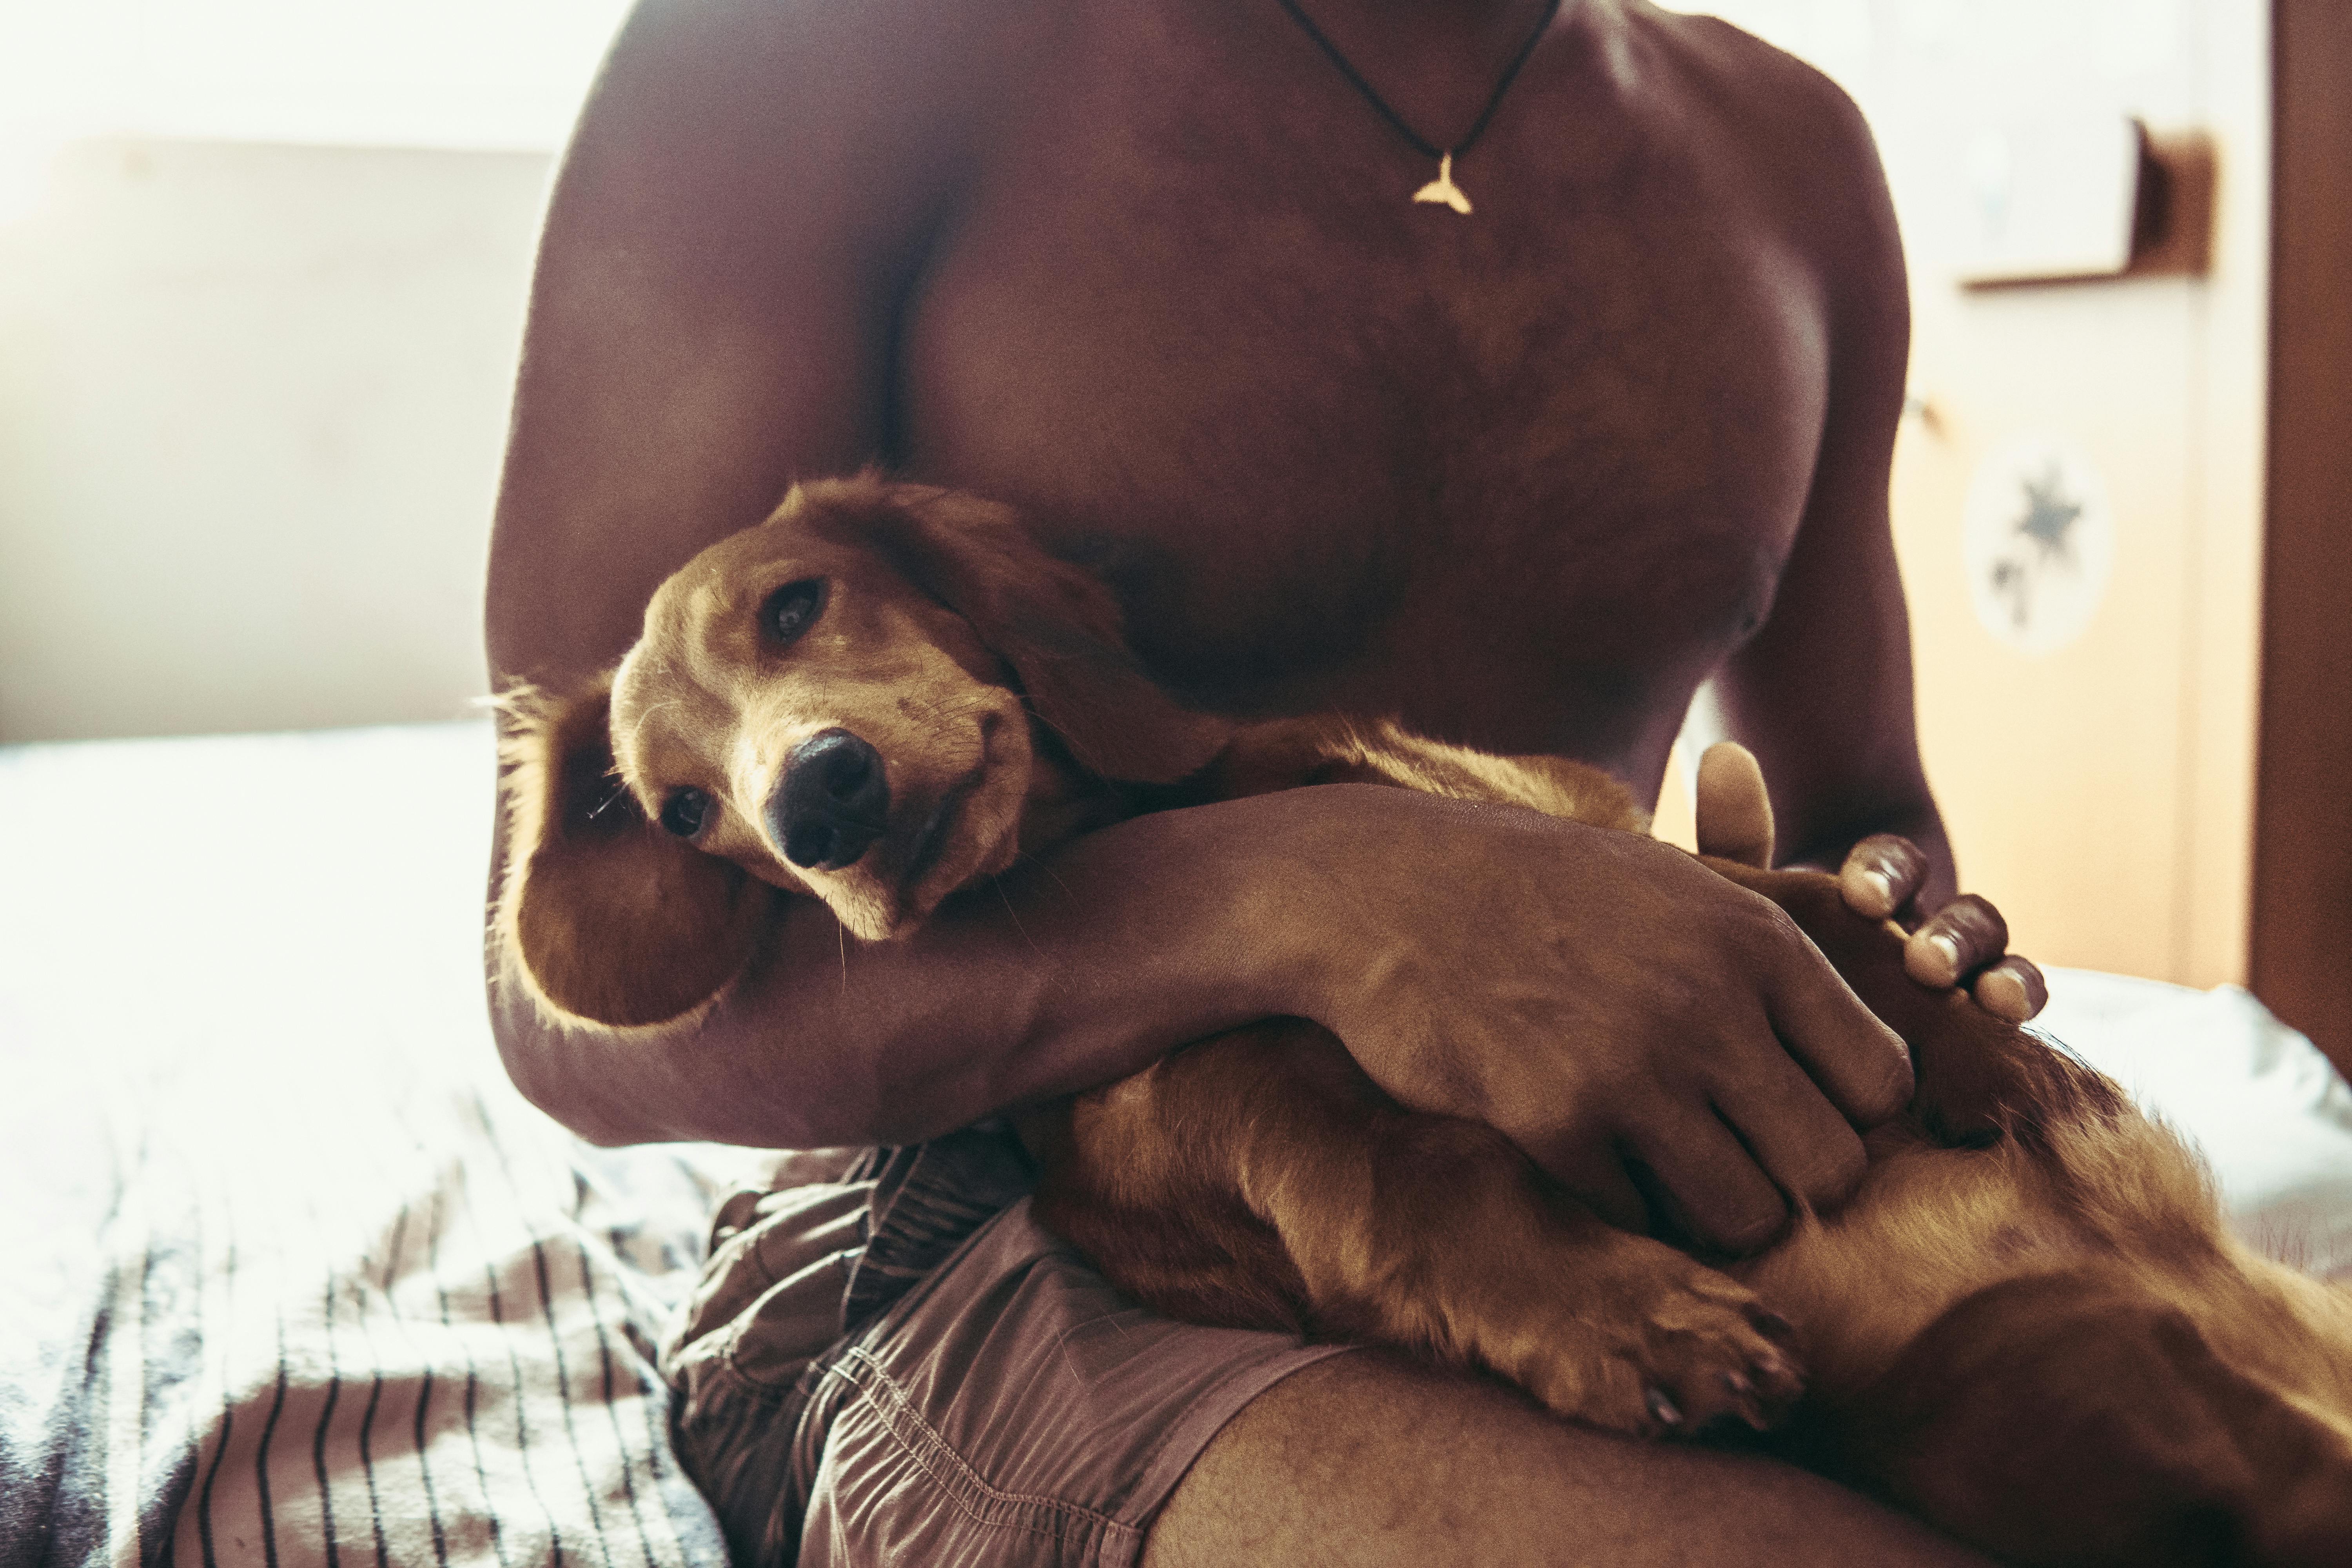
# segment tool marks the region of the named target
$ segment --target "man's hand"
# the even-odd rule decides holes
[[[1915,844],[1900,836],[1881,833],[1861,840],[1849,853],[1840,871],[1841,890],[1848,906],[1869,917],[1894,920],[1910,932],[1905,956],[1906,972],[1921,984],[1937,989],[1966,984],[1980,1006],[2011,1023],[2023,1023],[2037,1015],[2048,1000],[2044,977],[2029,959],[2007,952],[2008,928],[1997,907],[1979,895],[1962,895],[1929,912],[1919,908],[1918,894],[1928,875],[1928,858]]]
[[[1931,911],[1919,908],[1919,892],[1929,878],[1929,858],[1916,844],[1895,834],[1881,834],[1864,838],[1849,851],[1838,877],[1846,906],[1870,918],[1895,921],[1909,932],[1905,957],[1906,972],[1921,984],[1942,990],[1966,984],[1980,1006],[2011,1023],[2023,1023],[2038,1014],[2048,1000],[2045,980],[2031,960],[2007,952],[2008,930],[1997,908],[1979,895],[1962,895]],[[1774,848],[1774,821],[1761,773],[1753,754],[1733,742],[1711,745],[1701,759],[1695,798],[1700,851],[1769,870]]]
[[[1325,808],[1279,851],[1299,905],[1279,912],[1291,932],[1327,933],[1310,977],[1313,1010],[1384,1089],[1412,1107],[1494,1124],[1613,1225],[1643,1231],[1661,1218],[1704,1245],[1740,1254],[1770,1243],[1787,1224],[1790,1197],[1831,1211],[1851,1195],[1866,1164],[1858,1131],[1898,1114],[1911,1097],[1912,1073],[1903,1041],[1864,1006],[1783,910],[1657,841],[1506,808],[1370,787],[1343,804],[1339,787],[1295,793]]]

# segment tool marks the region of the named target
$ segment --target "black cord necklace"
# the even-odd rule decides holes
[[[1558,16],[1561,0],[1550,0],[1543,17],[1510,62],[1469,132],[1451,147],[1441,149],[1420,135],[1384,100],[1295,0],[1278,0],[1283,8],[1313,42],[1317,44],[1349,84],[1416,152],[1439,162],[1438,176],[1414,192],[1413,202],[1444,205],[1465,216],[1474,210],[1468,197],[1453,181],[1452,165],[1456,155],[1465,155],[1487,127],[1510,86]]]

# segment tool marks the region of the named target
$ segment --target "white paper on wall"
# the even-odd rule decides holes
[[[1957,269],[1961,281],[1975,284],[2119,275],[2130,262],[2141,160],[2141,132],[2137,121],[2118,111],[2056,111],[1987,124],[1975,131],[1966,143],[1962,185],[1969,219],[1960,226],[1961,249]]]

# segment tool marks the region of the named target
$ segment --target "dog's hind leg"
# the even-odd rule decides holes
[[[2279,1568],[2352,1562],[2352,1300],[2248,1252],[2226,1234],[2213,1194],[2189,1150],[2098,1083],[2061,1097],[2039,1090],[2001,1100],[2009,1131],[1983,1149],[1940,1147],[1916,1124],[1873,1132],[1871,1174],[1855,1200],[1834,1216],[1807,1218],[1783,1245],[1736,1271],[1799,1320],[1811,1384],[1796,1435],[1804,1454],[1889,1495],[1958,1536],[2022,1564]]]
[[[1110,1236],[1073,1237],[1124,1290],[1173,1315],[1192,1316],[1231,1283],[1217,1260],[1272,1253],[1305,1326],[1319,1335],[1393,1344],[1440,1364],[1485,1369],[1520,1385],[1559,1415],[1612,1430],[1649,1435],[1692,1432],[1724,1417],[1769,1427],[1801,1393],[1801,1377],[1783,1324],[1744,1286],[1663,1245],[1610,1228],[1551,1184],[1505,1137],[1481,1123],[1405,1111],[1381,1094],[1326,1031],[1297,1021],[1260,1026],[1181,1050],[1134,1079],[1076,1103],[1073,1139],[1093,1168],[1091,1194],[1071,1194],[1065,1184],[1076,1163],[1051,1159],[1039,1212],[1049,1225],[1087,1224],[1086,1210],[1185,1215],[1186,1237],[1141,1247]],[[1194,1260],[1187,1271],[1167,1269],[1171,1251]],[[1262,1263],[1229,1271],[1267,1277]]]
[[[2084,1270],[2009,1280],[1961,1301],[1921,1335],[1881,1381],[1854,1402],[1843,1445],[1853,1468],[1927,1518],[2021,1564],[2168,1568],[2320,1568],[2352,1563],[2352,1442],[2342,1425],[2225,1359],[2189,1312],[2165,1301],[2124,1270]]]

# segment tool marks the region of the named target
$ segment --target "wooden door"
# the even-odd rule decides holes
[[[2260,731],[2250,973],[2252,988],[2284,1020],[2311,1035],[2339,1066],[2352,1072],[2352,0],[2276,0],[2274,6],[2274,158],[2267,541],[2263,577]]]

